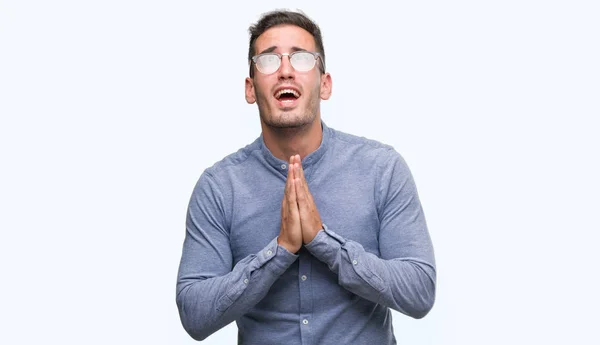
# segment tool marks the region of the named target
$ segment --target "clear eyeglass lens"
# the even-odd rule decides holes
[[[310,70],[314,67],[316,60],[314,55],[310,53],[306,52],[297,52],[292,55],[290,61],[292,65],[296,70],[305,72]]]
[[[279,68],[280,62],[280,58],[275,54],[267,54],[257,57],[256,63],[258,70],[265,74],[269,74],[275,72]]]

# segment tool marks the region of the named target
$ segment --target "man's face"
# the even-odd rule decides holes
[[[296,71],[290,63],[288,56],[283,56],[280,67],[276,72],[267,75],[259,72],[254,65],[254,78],[246,78],[245,86],[246,90],[246,99],[248,103],[257,103],[261,120],[267,126],[279,128],[291,128],[303,126],[312,123],[318,116],[320,119],[320,99],[328,99],[331,93],[331,78],[329,73],[321,74],[319,66],[320,59],[312,70],[305,72]],[[266,52],[289,53],[300,50],[315,52],[316,48],[313,36],[307,31],[299,27],[291,25],[283,25],[269,28],[255,40],[255,55]],[[299,97],[285,97],[281,98],[279,94],[282,89],[293,89]]]

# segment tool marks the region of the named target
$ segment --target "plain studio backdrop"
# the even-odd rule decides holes
[[[600,6],[596,1],[449,1],[330,3],[315,1],[222,2],[121,0],[117,1],[0,1],[0,269],[0,344],[195,344],[181,326],[175,302],[175,284],[184,236],[187,203],[197,179],[206,168],[255,139],[260,133],[257,107],[244,101],[244,79],[247,74],[248,27],[264,12],[277,8],[300,8],[322,26],[328,70],[333,77],[333,96],[322,104],[322,117],[329,127],[390,144],[403,155],[414,174],[435,249],[438,270],[436,305],[422,321],[393,312],[394,331],[399,344],[599,344],[598,243],[599,220]],[[235,344],[238,335],[234,322],[207,339],[204,344]]]

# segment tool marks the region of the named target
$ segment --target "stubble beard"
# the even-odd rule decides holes
[[[299,113],[286,111],[282,111],[278,116],[269,115],[265,115],[259,111],[262,121],[268,126],[274,128],[298,128],[303,127],[313,122],[315,118],[315,113],[303,112],[305,113]]]
[[[305,110],[298,110],[296,109],[287,111],[285,110],[275,109],[271,112],[268,111],[266,104],[262,104],[268,102],[265,97],[257,97],[257,103],[261,120],[266,126],[277,129],[286,129],[301,128],[313,123],[317,115],[319,108],[319,96],[320,91],[318,86],[308,94],[303,94],[302,97],[308,97],[308,101],[305,106]]]

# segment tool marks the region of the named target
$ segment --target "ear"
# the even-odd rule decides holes
[[[329,73],[325,73],[321,75],[321,80],[320,97],[322,100],[326,100],[330,98],[332,90],[332,79]]]
[[[251,78],[247,77],[245,80],[245,98],[247,102],[247,103],[251,104],[255,103],[256,99],[255,91],[253,81]]]

